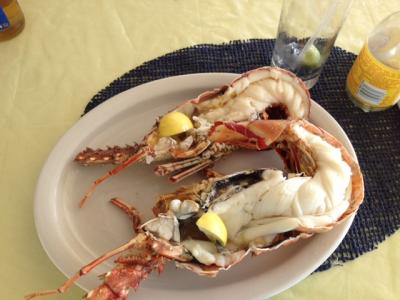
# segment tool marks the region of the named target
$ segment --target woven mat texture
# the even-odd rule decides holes
[[[311,91],[312,98],[326,109],[338,122],[343,128],[349,137],[356,151],[365,179],[366,193],[364,203],[360,209],[349,232],[343,241],[333,254],[319,267],[318,271],[322,271],[334,266],[356,258],[362,254],[372,250],[388,236],[394,233],[400,226],[400,110],[396,107],[384,112],[374,113],[365,113],[351,103],[346,96],[345,87],[346,76],[356,56],[335,46],[318,82]],[[207,44],[181,49],[145,63],[118,78],[92,98],[86,107],[84,114],[111,97],[131,88],[147,82],[167,77],[191,73],[220,72],[242,73],[248,70],[262,66],[269,65],[274,44],[274,39],[258,40],[234,41],[228,44],[217,45]]]

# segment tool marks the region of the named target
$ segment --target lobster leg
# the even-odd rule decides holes
[[[211,142],[212,141],[206,140],[201,142],[196,146],[196,147],[190,150],[174,149],[176,150],[171,151],[171,155],[176,159],[181,158],[181,159],[186,158],[191,158],[199,155],[203,152],[210,146]]]
[[[110,200],[112,204],[119,208],[123,211],[132,219],[132,223],[134,231],[138,233],[139,228],[142,223],[140,214],[138,210],[134,207],[124,202],[119,198],[114,198]]]
[[[163,176],[174,172],[175,171],[189,167],[198,164],[204,160],[202,157],[196,157],[192,158],[176,162],[169,163],[163,164],[156,166],[155,170],[155,174],[159,176]]]
[[[138,151],[135,155],[131,156],[128,160],[124,161],[121,165],[119,165],[110,171],[106,174],[94,181],[90,188],[87,191],[81,200],[79,205],[81,209],[82,208],[88,199],[93,193],[97,187],[99,185],[104,181],[113,176],[117,174],[129,166],[139,161],[145,157],[148,153],[149,152],[147,148],[142,148],[142,149]]]
[[[169,178],[173,182],[178,182],[204,168],[211,165],[214,162],[218,160],[225,155],[229,154],[238,147],[234,145],[229,145],[221,143],[213,143],[210,147],[199,156],[197,157],[181,161],[175,162],[159,165],[155,168],[155,173],[160,176],[166,175],[185,168],[195,165],[195,166],[191,168],[177,174]]]
[[[95,268],[95,267],[99,265],[108,259],[126,250],[139,243],[143,240],[143,235],[138,235],[127,243],[113,250],[106,253],[88,264],[80,269],[77,273],[67,280],[63,285],[56,289],[33,293],[26,296],[25,297],[26,300],[34,299],[36,297],[52,295],[61,294],[65,292],[81,277],[85,275]]]
[[[175,175],[170,177],[171,182],[178,182],[191,175],[205,168],[210,166],[224,156],[229,154],[236,149],[237,149],[237,145],[230,145],[222,143],[213,143],[211,147],[203,153],[201,157],[202,159],[200,163],[193,167]]]
[[[180,181],[191,175],[196,173],[201,170],[209,166],[214,163],[217,159],[211,160],[212,159],[208,159],[198,164],[193,167],[182,172],[177,174],[170,177],[170,181],[175,183]]]

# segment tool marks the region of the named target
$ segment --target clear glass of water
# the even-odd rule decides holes
[[[271,65],[280,67],[288,70],[294,73],[304,81],[309,88],[313,87],[317,81],[324,65],[329,56],[338,34],[347,16],[352,0],[284,0],[281,12],[277,36],[272,58]]]

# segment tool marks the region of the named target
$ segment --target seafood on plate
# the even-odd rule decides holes
[[[116,260],[115,268],[103,276],[104,283],[86,295],[86,299],[126,299],[130,288],[136,289],[141,281],[153,270],[161,271],[165,262],[169,260],[174,261],[179,267],[187,269],[204,276],[216,276],[219,271],[228,269],[240,262],[248,253],[261,254],[329,230],[355,213],[363,201],[364,193],[363,177],[358,164],[339,141],[323,130],[304,120],[287,121],[277,120],[257,120],[252,122],[236,123],[217,122],[211,129],[209,136],[210,141],[222,141],[227,144],[246,148],[262,150],[269,146],[275,149],[287,167],[285,171],[265,168],[238,172],[230,175],[213,177],[189,186],[182,187],[172,193],[160,196],[153,209],[155,218],[142,224],[137,235],[126,244],[105,254],[81,269],[59,289],[28,295],[27,300],[39,296],[65,292],[76,280],[110,257],[121,254]],[[133,218],[134,228],[139,223],[136,210],[119,201],[115,202]]]
[[[197,172],[210,166],[222,157],[234,151],[237,147],[219,142],[218,140],[212,141],[208,138],[210,129],[216,121],[233,122],[251,121],[259,119],[307,119],[309,115],[311,102],[309,93],[303,82],[293,74],[285,70],[271,67],[263,67],[245,73],[236,79],[229,85],[203,93],[196,98],[189,100],[158,119],[153,127],[140,144],[123,147],[118,146],[95,150],[88,148],[76,155],[75,161],[84,166],[110,163],[119,165],[93,183],[80,202],[81,207],[94,191],[96,187],[104,181],[129,166],[141,161],[149,163],[156,161],[169,161],[156,166],[155,173],[160,176],[172,174],[170,178],[171,182],[177,182]]]

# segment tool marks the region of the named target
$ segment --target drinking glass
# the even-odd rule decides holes
[[[289,70],[305,81],[306,85],[310,88],[316,83],[322,70],[323,66],[328,58],[337,36],[347,16],[352,0],[284,0],[281,12],[277,36],[272,58],[271,65],[280,67]]]

